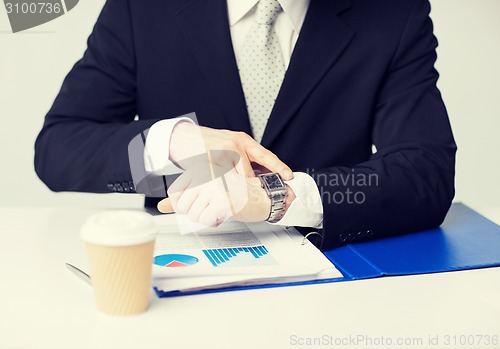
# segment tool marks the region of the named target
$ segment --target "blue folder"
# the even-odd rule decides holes
[[[461,270],[500,266],[500,227],[474,211],[463,204],[453,204],[444,222],[439,228],[398,236],[346,245],[323,253],[340,270],[344,277],[340,278],[309,281],[220,288],[191,292],[182,292],[178,291],[166,292],[154,289],[159,297],[167,297],[205,293],[210,293],[276,287],[355,280],[385,276],[410,275]]]

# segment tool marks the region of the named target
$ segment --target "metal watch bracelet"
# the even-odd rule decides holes
[[[267,174],[262,174],[258,176],[261,182],[261,186],[266,192],[271,201],[270,213],[267,219],[268,222],[275,223],[282,219],[285,213],[285,209],[287,193],[287,188],[280,175],[276,173],[271,173]]]
[[[267,220],[267,221],[271,223],[275,223],[282,219],[285,213],[286,199],[287,195],[285,193],[285,195],[278,193],[276,193],[270,197],[271,201],[271,205],[270,214]]]

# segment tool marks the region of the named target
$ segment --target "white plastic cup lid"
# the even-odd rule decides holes
[[[81,238],[86,242],[97,245],[106,246],[128,246],[142,244],[154,240],[157,232],[157,227],[153,220],[151,215],[145,212],[124,210],[118,210],[114,211],[106,211],[95,214],[89,217],[81,229]]]

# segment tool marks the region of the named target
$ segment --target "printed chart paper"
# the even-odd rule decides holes
[[[190,234],[182,234],[173,215],[154,216],[160,230],[156,240],[153,274],[153,286],[162,291],[189,291],[232,286],[238,286],[282,282],[302,281],[329,278],[344,277],[320,251],[293,228],[272,225],[264,222],[248,224],[229,220],[219,227],[198,230]]]

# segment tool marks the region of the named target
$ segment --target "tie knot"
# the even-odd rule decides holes
[[[257,6],[256,15],[256,19],[257,23],[267,25],[272,25],[280,11],[282,10],[281,6],[277,0],[260,0]]]

